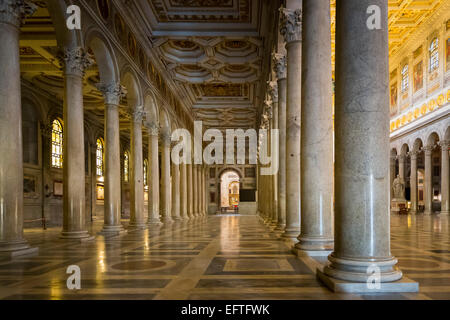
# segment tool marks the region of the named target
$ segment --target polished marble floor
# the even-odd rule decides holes
[[[398,257],[400,266],[406,276],[420,283],[420,293],[388,294],[336,294],[331,292],[315,278],[316,267],[325,261],[327,257],[314,259],[307,257],[298,258],[290,252],[291,243],[281,240],[280,234],[271,230],[256,216],[223,215],[205,218],[144,231],[134,232],[106,239],[102,236],[96,236],[95,240],[84,242],[68,242],[59,238],[60,228],[26,230],[25,235],[32,245],[39,247],[39,254],[34,256],[24,256],[12,259],[0,258],[0,299],[230,299],[450,299],[450,240],[449,217],[431,216],[395,216],[391,217],[393,254]],[[68,276],[66,270],[69,265],[78,265],[81,270],[81,290],[68,290],[66,283]],[[91,234],[96,234],[103,225],[98,220],[90,225]]]

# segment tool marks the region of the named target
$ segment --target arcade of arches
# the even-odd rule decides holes
[[[450,136],[450,0],[320,0],[120,1],[0,0],[0,189],[0,299],[372,299],[450,299],[450,193],[449,160]],[[258,146],[258,161],[263,145],[269,149],[278,169],[274,174],[263,174],[267,163],[250,164],[248,152],[244,164],[173,163],[173,131],[182,127],[194,136],[194,121],[202,121],[203,130],[262,129],[278,133],[279,139]],[[66,289],[66,268],[74,263],[82,269],[82,289],[76,292]],[[80,6],[81,29],[68,29],[66,21],[69,4]],[[367,7],[378,5],[380,29],[368,30]],[[369,267],[379,270],[381,286],[368,287]]]

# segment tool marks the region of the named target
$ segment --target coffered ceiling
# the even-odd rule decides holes
[[[244,128],[255,127],[259,104],[263,102],[272,45],[277,40],[274,34],[277,0],[243,0],[92,0],[94,8],[100,8],[99,3],[118,6],[117,14],[109,14],[107,24],[127,51],[149,75],[149,79],[163,91],[171,91],[170,95],[182,100],[197,120],[204,120],[204,127],[227,128]],[[56,56],[57,46],[53,23],[46,8],[46,1],[35,1],[39,8],[21,29],[20,48],[22,77],[34,86],[42,89],[62,99],[62,76]],[[399,50],[436,11],[442,10],[443,4],[448,5],[450,0],[389,0],[389,40],[391,57],[395,55]],[[98,79],[98,68],[94,65],[87,72],[84,89],[85,108],[103,122],[103,98],[94,86]],[[335,8],[337,0],[331,0],[332,46],[334,58]],[[127,112],[123,109],[121,119],[121,127],[128,128]],[[152,55],[146,56],[144,47],[150,48]],[[165,84],[169,81],[175,85],[169,89]],[[102,15],[101,9],[97,14]]]

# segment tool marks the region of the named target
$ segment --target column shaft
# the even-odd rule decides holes
[[[182,219],[189,219],[188,214],[188,207],[187,180],[187,165],[183,163],[184,164],[180,164],[180,214]]]
[[[424,206],[425,204],[424,214],[430,214],[433,212],[432,205],[433,194],[432,187],[432,158],[433,148],[429,146],[422,148],[424,149],[425,161],[424,194]]]
[[[287,89],[286,134],[286,228],[283,237],[295,239],[298,235],[300,231],[300,141],[301,130],[300,128],[301,122],[301,66],[302,54],[301,31],[301,8],[295,10],[285,8],[282,12],[281,28],[280,32],[284,35],[286,41],[287,57]]]
[[[143,229],[147,227],[144,215],[144,197],[143,174],[143,159],[142,136],[142,114],[140,110],[135,110],[135,113],[131,122],[131,151],[130,162],[131,166],[130,175],[131,179],[130,192],[130,220],[129,227]]]
[[[410,156],[411,160],[411,169],[410,182],[410,186],[411,206],[409,211],[414,214],[417,213],[418,209],[417,185],[417,152],[412,152]]]
[[[187,167],[187,197],[188,207],[187,205],[189,219],[194,217],[194,205],[193,200],[194,202],[193,195],[194,197],[193,186],[193,175],[192,164],[188,164]]]
[[[158,134],[155,129],[155,132],[151,133],[149,137],[149,152],[150,170],[148,170],[148,179],[147,179],[150,190],[149,191],[149,205],[148,224],[161,224],[160,217],[160,194],[159,190],[160,186],[159,168],[158,149]]]
[[[0,13],[0,57],[2,74],[0,78],[0,172],[0,252],[4,251],[11,252],[18,250],[28,249],[29,245],[23,236],[23,170],[22,127],[21,91],[20,76],[19,49],[19,20],[16,20],[20,12],[15,7],[9,14],[14,16],[8,16],[8,12]],[[16,21],[8,21],[12,17]],[[5,2],[4,6],[11,6]]]
[[[450,141],[444,140],[440,143],[441,149],[441,204],[441,208],[440,215],[450,215],[450,182],[449,153]]]
[[[171,195],[172,207],[171,205],[172,218],[175,220],[179,220],[181,219],[180,212],[180,169],[178,164],[173,163],[172,166],[172,174],[171,181],[172,191]]]
[[[370,266],[379,268],[380,282],[391,282],[401,278],[403,273],[396,268],[397,260],[392,255],[390,249],[389,183],[389,117],[388,108],[389,100],[388,83],[389,79],[388,58],[388,0],[359,0],[357,1],[338,1],[336,11],[337,39],[336,58],[336,173],[335,245],[334,252],[328,256],[330,262],[324,269],[324,273],[331,278],[354,282],[367,282],[372,273],[367,272]],[[366,23],[367,17],[365,13],[371,4],[380,7],[381,30],[368,30]]]
[[[161,136],[162,141],[161,168],[161,208],[160,206],[162,221],[164,223],[169,223],[173,222],[171,215],[171,194],[170,190],[171,186],[170,181],[170,134],[164,133]]]
[[[303,0],[303,34],[301,114],[302,122],[301,137],[301,231],[296,248],[308,252],[313,251],[332,250],[333,246],[333,143],[332,137],[333,133],[332,112],[332,75],[331,60],[323,57],[331,57],[330,1]]]
[[[278,83],[278,100],[279,142],[279,166],[277,182],[278,184],[277,193],[278,191],[278,221],[277,230],[284,230],[286,223],[286,79],[284,74],[284,78],[279,78]]]

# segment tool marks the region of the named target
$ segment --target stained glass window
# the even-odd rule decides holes
[[[402,93],[407,91],[409,88],[409,67],[407,63],[402,69],[402,70],[401,74],[402,72],[401,88]]]
[[[430,54],[430,72],[432,72],[437,69],[438,69],[439,65],[439,61],[438,42],[438,38],[434,38],[431,43],[430,46],[429,50]]]
[[[124,154],[124,165],[123,169],[124,177],[124,181],[127,182],[129,181],[129,153],[126,151]]]
[[[62,168],[63,164],[63,130],[61,122],[59,120],[55,119],[52,123],[52,127],[51,146],[52,147],[51,160],[52,167],[57,168]]]
[[[96,142],[96,172],[97,176],[103,176],[104,170],[104,149],[103,140],[100,138],[98,138]]]

